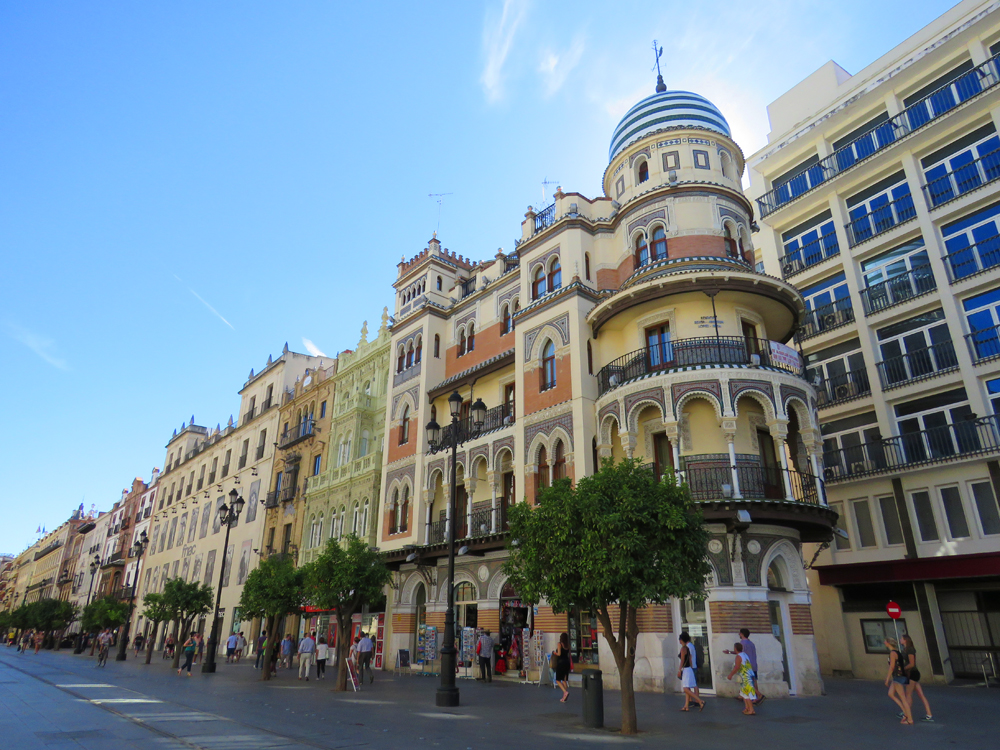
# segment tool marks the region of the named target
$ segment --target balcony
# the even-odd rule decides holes
[[[854,217],[845,226],[848,236],[849,246],[853,247],[916,218],[916,213],[911,192],[907,192],[894,200],[873,207],[867,213]]]
[[[779,259],[783,278],[787,279],[829,258],[834,257],[841,253],[835,231],[826,234],[809,243],[798,248],[788,253]]]
[[[427,544],[438,544],[443,543],[448,540],[446,534],[447,528],[447,521],[432,522],[428,527]]]
[[[700,467],[687,469],[680,473],[689,488],[693,499],[699,501],[715,501],[725,498],[749,500],[766,500],[794,502],[816,505],[820,504],[817,480],[813,475],[791,469],[783,470],[779,467],[743,466],[737,465],[735,472],[737,483],[733,483],[734,472],[731,467]]]
[[[244,454],[239,457],[238,465],[238,469],[242,469],[246,466],[248,457],[247,454]]]
[[[912,382],[925,379],[957,368],[958,364],[953,343],[948,340],[924,348],[886,359],[876,364],[883,389],[887,390],[905,385]]]
[[[490,507],[472,511],[469,516],[461,515],[455,530],[455,540],[462,540],[482,538],[508,531],[506,508],[506,501],[502,498],[498,498],[498,505],[495,510]],[[426,544],[430,545],[447,543],[448,523],[445,519],[428,525],[428,534]]]
[[[265,450],[265,445],[261,444],[262,445],[257,446],[255,453],[255,460],[259,460],[263,458]]]
[[[797,339],[801,341],[854,322],[855,318],[854,309],[849,298],[842,298],[830,303],[808,311],[798,332]]]
[[[283,450],[313,436],[314,432],[315,424],[313,420],[309,420],[291,426],[283,432],[279,439],[278,447]]]
[[[1000,356],[1000,325],[967,334],[965,338],[973,359],[977,363],[991,360]]]
[[[722,337],[702,337],[676,340],[644,348],[622,356],[602,368],[597,375],[600,396],[621,385],[647,375],[666,372],[682,367],[712,365],[727,365],[758,366],[784,370],[802,377],[801,358],[797,352],[782,344],[762,339],[726,336]]]
[[[118,550],[113,553],[106,559],[102,565],[103,568],[112,567],[121,567],[125,565],[126,557],[122,550]]]
[[[252,407],[244,414],[242,422],[244,424],[249,422],[255,417],[256,413],[256,407]]]
[[[276,405],[272,398],[267,398],[261,405],[258,412],[260,414],[269,409],[274,405]]]
[[[48,545],[44,548],[36,553],[33,558],[33,561],[37,561],[63,546],[63,541],[57,540]]]
[[[824,454],[825,473],[824,478],[827,483],[841,482],[894,471],[1000,452],[1000,417],[992,415],[982,418],[965,420],[957,424],[938,427],[831,451]]]
[[[265,502],[265,508],[270,509],[278,507],[280,503],[279,494],[280,496],[280,491],[270,491],[266,493]]]
[[[293,501],[297,494],[297,483],[279,490],[279,501],[283,503]]]
[[[555,214],[556,204],[554,203],[534,215],[534,231],[539,232],[555,223]]]
[[[866,370],[848,372],[826,379],[815,385],[817,393],[817,402],[818,408],[824,408],[865,396],[871,393],[870,381]]]
[[[979,241],[972,245],[949,252],[944,256],[951,283],[982,273],[992,268],[1000,266],[1000,235],[994,235]]]
[[[873,155],[886,149],[898,140],[943,116],[956,106],[994,87],[999,81],[997,55],[958,79],[936,90],[911,105],[889,120],[878,125],[828,156],[776,186],[757,200],[761,217],[766,217],[780,208]]]
[[[504,274],[519,267],[519,257],[516,252],[504,256],[503,260],[504,264]]]
[[[473,276],[473,278],[460,282],[460,298],[463,299],[473,294],[476,290],[476,280]]]
[[[923,188],[930,208],[934,209],[951,201],[966,193],[1000,178],[1000,148],[967,163],[928,182]]]
[[[458,425],[459,432],[466,441],[499,429],[513,425],[515,421],[514,404],[503,404],[487,410],[482,428],[477,431],[469,416],[459,420]],[[447,443],[450,439],[453,426],[449,423],[442,428],[442,443]]]
[[[861,296],[866,315],[874,314],[915,298],[935,291],[937,287],[930,265],[923,265],[861,290]]]

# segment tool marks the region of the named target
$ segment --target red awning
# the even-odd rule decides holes
[[[817,566],[821,585],[840,585],[885,582],[910,582],[915,581],[1000,576],[1000,552],[978,554],[921,558],[836,565]]]

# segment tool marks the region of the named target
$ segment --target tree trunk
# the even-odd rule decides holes
[[[53,648],[54,651],[61,651],[60,647],[62,638],[62,631],[61,629],[55,637],[55,640]],[[54,633],[57,631],[53,631]]]
[[[182,649],[182,642],[179,637],[180,633],[180,618],[178,618],[173,621],[174,627],[174,654],[172,662],[172,669],[180,669],[180,656]]]
[[[635,657],[633,652],[625,660],[624,664],[619,665],[622,722],[621,733],[625,735],[633,735],[638,733],[637,720],[633,679]]]
[[[158,633],[159,621],[155,621],[153,624],[153,629],[147,644],[145,665],[149,665],[151,662],[152,654],[155,647],[156,640]]]
[[[97,643],[97,638],[95,634],[94,636],[91,640],[91,649],[90,656],[94,655]]]
[[[620,605],[619,613],[618,634],[616,638],[606,606],[600,608],[597,614],[604,630],[605,637],[612,652],[619,675],[622,712],[622,721],[621,734],[626,735],[633,735],[638,733],[633,679],[635,659],[635,647],[637,632],[636,609],[627,605]]]
[[[337,644],[338,666],[337,677],[335,687],[335,691],[347,691],[348,667],[347,663],[351,640],[350,624],[351,618],[347,617],[345,623],[338,612],[337,618],[338,624],[338,639]]]
[[[274,615],[268,615],[266,623],[266,644],[263,656],[261,680],[267,681],[271,679],[271,660],[275,644],[275,629],[277,617]]]

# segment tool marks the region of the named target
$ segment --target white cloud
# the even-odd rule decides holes
[[[581,61],[585,47],[585,40],[582,34],[578,34],[573,40],[568,50],[561,53],[557,53],[551,50],[547,50],[543,53],[538,69],[542,76],[545,86],[545,96],[552,96],[563,86],[569,74]]]
[[[7,322],[6,327],[11,338],[27,347],[47,363],[61,370],[68,370],[69,368],[65,360],[55,356],[52,352],[55,343],[50,339],[32,332],[16,324]]]
[[[326,357],[327,355],[318,348],[312,341],[307,338],[303,337],[302,342],[304,347],[309,354],[313,356],[319,356]]]
[[[514,37],[526,14],[528,4],[526,0],[504,0],[502,8],[498,15],[495,11],[488,13],[484,23],[483,42],[483,49],[485,60],[481,81],[489,101],[494,102],[499,100],[503,95],[502,82],[503,69],[511,48]]]

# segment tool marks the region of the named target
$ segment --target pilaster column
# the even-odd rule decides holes
[[[730,469],[733,498],[742,498],[739,482],[737,468],[735,448],[736,428],[736,419],[725,419],[721,421],[721,425],[727,444],[730,463]]]
[[[680,483],[682,480],[680,472],[680,443],[679,439],[680,431],[678,422],[669,422],[664,420],[664,425],[666,436],[669,441],[672,454],[672,464],[674,468],[675,479]]]
[[[777,454],[781,472],[785,494],[785,499],[789,501],[795,501],[792,492],[786,452],[787,422],[777,422],[769,426],[772,438],[775,444],[775,449]]]
[[[809,457],[811,467],[816,484],[818,501],[823,505],[827,505],[825,489],[825,484],[822,475],[822,466],[820,456],[821,447],[822,445],[820,437],[815,430],[808,430],[801,433],[805,447]]]
[[[423,490],[425,509],[425,527],[424,542],[425,544],[429,543],[430,537],[430,528],[432,523],[433,501],[433,490]]]
[[[491,490],[491,505],[490,528],[490,534],[496,534],[498,525],[498,493],[500,482],[497,472],[490,472],[487,474]]]
[[[633,458],[635,448],[637,444],[637,437],[636,433],[626,432],[619,433],[619,438],[623,449],[629,459]]]

